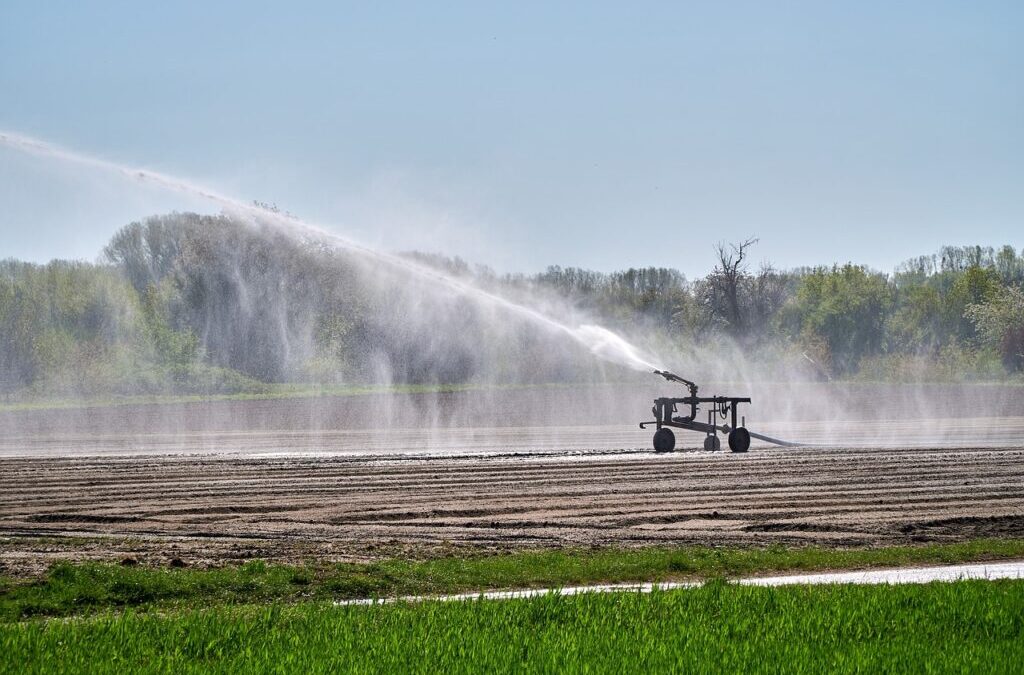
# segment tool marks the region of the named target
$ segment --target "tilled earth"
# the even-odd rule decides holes
[[[397,555],[421,557],[451,553],[613,545],[637,546],[662,544],[765,545],[777,542],[856,546],[961,540],[985,536],[1024,537],[1024,447],[864,448],[755,449],[746,454],[691,452],[660,455],[638,450],[564,451],[533,453],[439,455],[223,454],[135,454],[92,456],[10,456],[0,459],[0,574],[36,573],[57,559],[95,559],[161,565],[216,565],[255,558],[295,562],[307,560],[358,560]]]

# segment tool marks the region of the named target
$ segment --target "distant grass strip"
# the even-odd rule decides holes
[[[873,549],[788,548],[780,546],[758,549],[695,547],[550,551],[491,556],[443,558],[425,561],[389,560],[374,563],[295,566],[271,565],[256,561],[237,567],[209,569],[158,569],[93,563],[85,564],[58,563],[39,579],[0,578],[0,622],[10,622],[39,617],[73,616],[112,609],[205,607],[214,604],[238,604],[443,594],[482,590],[747,576],[759,573],[890,567],[920,564],[950,564],[976,561],[1024,558],[1024,540],[983,539],[965,543]]]
[[[236,401],[355,396],[375,394],[431,394],[473,391],[506,391],[528,389],[614,388],[644,384],[637,380],[595,382],[499,383],[404,384],[380,385],[361,384],[320,386],[301,383],[261,383],[253,390],[218,393],[178,393],[122,395],[89,395],[78,398],[65,398],[42,395],[10,395],[0,403],[0,412],[11,412],[41,410],[65,410],[140,405],[167,405],[216,401]],[[979,387],[1024,387],[1024,376],[1009,376],[1005,379],[960,382],[939,380],[914,382],[910,384],[891,380],[849,379],[834,379],[833,385],[865,388],[881,386],[902,386],[907,388],[930,384]],[[805,384],[807,383],[765,380],[759,384]],[[750,383],[721,381],[715,383],[722,386]]]
[[[258,390],[223,393],[144,394],[119,396],[88,396],[80,398],[58,398],[42,396],[37,397],[13,398],[0,403],[0,412],[86,409],[138,405],[168,405],[216,401],[238,401],[360,396],[378,394],[435,394],[474,391],[502,391],[540,389],[564,389],[582,386],[611,388],[627,383],[613,382],[577,383],[565,382],[543,383],[462,383],[444,384],[338,385],[320,386],[305,384],[269,383],[261,385]]]
[[[218,608],[169,614],[111,614],[80,621],[35,622],[0,625],[0,671],[31,673],[58,669],[62,672],[489,672],[1018,672],[1024,660],[1024,581],[973,581],[919,586],[835,586],[756,588],[715,583],[696,589],[641,594],[633,593],[563,597],[547,596],[523,600],[342,607],[313,602],[287,606]]]
[[[316,387],[304,385],[268,384],[258,391],[206,394],[173,394],[88,397],[77,399],[45,398],[29,398],[0,403],[0,412],[35,410],[57,410],[159,404],[178,404],[215,401],[233,401],[352,396],[389,393],[396,394],[442,393],[480,389],[486,387],[466,384],[438,385],[363,385]]]

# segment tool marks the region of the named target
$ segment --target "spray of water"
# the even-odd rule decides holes
[[[443,288],[509,312],[556,333],[565,335],[601,359],[640,371],[652,371],[661,368],[653,358],[621,336],[601,326],[590,324],[570,326],[535,309],[480,288],[464,280],[399,256],[375,250],[330,232],[322,226],[256,206],[187,180],[155,171],[131,167],[60,147],[45,141],[11,132],[0,131],[0,145],[38,156],[119,175],[132,181],[199,198],[215,203],[231,214],[272,224],[301,236],[326,241],[375,261],[397,268]]]
[[[727,386],[729,394],[750,395],[757,382],[756,429],[773,435],[829,443],[896,446],[927,443],[968,443],[1019,444],[1020,396],[997,388],[884,385],[873,387],[805,382],[800,377],[805,359],[790,359],[786,354],[751,360],[745,350],[725,339],[713,345],[680,344],[660,347],[677,364],[686,364],[681,372],[700,381],[709,389],[717,383]],[[133,182],[210,201],[229,214],[259,225],[266,224],[297,239],[352,252],[355,259],[376,270],[396,272],[404,282],[408,274],[429,287],[508,317],[518,317],[570,345],[583,347],[599,359],[642,371],[661,369],[662,360],[650,356],[619,334],[590,323],[553,318],[562,308],[541,310],[537,296],[513,300],[482,288],[472,282],[410,259],[375,250],[328,232],[314,224],[259,207],[183,179],[144,169],[137,169],[73,151],[18,134],[0,131],[0,146],[108,174],[117,175]],[[635,422],[631,402],[587,388],[576,399],[557,408],[541,395],[518,414],[531,425],[562,420],[562,408],[584,412],[592,423]],[[500,400],[474,395],[463,412],[412,410],[407,416],[388,399],[366,414],[375,427],[410,426],[433,429],[476,423],[483,414],[490,414]],[[430,328],[433,317],[415,311],[420,324],[412,330]],[[90,425],[89,414],[68,422],[62,429]],[[957,409],[958,417],[934,419],[937,410]],[[439,338],[442,342],[460,329],[457,325]],[[16,419],[8,430],[23,431]],[[401,312],[393,308],[394,320],[402,320]],[[897,409],[901,420],[890,419]],[[386,371],[378,380],[390,381]],[[252,421],[254,429],[266,421]],[[390,364],[382,362],[381,369],[387,371]]]

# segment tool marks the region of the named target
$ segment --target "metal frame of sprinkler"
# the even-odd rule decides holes
[[[745,418],[741,417],[737,426],[737,406],[741,403],[750,403],[751,399],[747,397],[728,397],[722,396],[698,397],[698,385],[667,371],[654,370],[654,373],[670,381],[684,384],[689,390],[689,396],[680,398],[655,398],[652,410],[655,420],[638,424],[642,430],[653,424],[657,429],[653,439],[655,452],[671,452],[675,446],[675,435],[669,427],[701,432],[705,433],[704,450],[717,451],[721,449],[718,431],[728,434],[728,445],[733,452],[741,453],[748,451],[752,437],[777,445],[798,448],[800,444],[781,440],[749,431],[745,427]],[[706,423],[697,421],[699,404],[711,404]],[[687,416],[677,416],[679,403],[690,408]],[[719,419],[725,421],[728,417],[730,424],[719,424]]]
[[[652,424],[658,428],[653,438],[655,452],[671,452],[675,446],[675,435],[669,427],[691,430],[705,433],[704,449],[711,452],[722,449],[718,431],[728,434],[728,445],[733,452],[745,452],[749,449],[751,436],[745,426],[745,420],[742,416],[737,426],[737,406],[741,403],[751,403],[750,397],[728,397],[722,396],[698,397],[698,385],[667,371],[653,371],[668,380],[686,385],[691,395],[680,398],[659,398],[654,400],[653,412],[655,420],[651,422],[641,422],[639,426],[643,429]],[[700,404],[711,404],[707,414],[707,422],[696,421]],[[690,408],[687,416],[677,416],[679,403]],[[731,424],[718,424],[720,419],[730,418]]]

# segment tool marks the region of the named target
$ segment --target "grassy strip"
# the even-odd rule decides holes
[[[171,614],[110,614],[83,621],[9,624],[0,626],[0,671],[133,672],[549,672],[1017,672],[1024,659],[1024,581],[975,582],[912,586],[843,586],[756,588],[714,583],[698,589],[654,593],[540,597],[526,600],[341,607],[315,602],[289,606],[218,608]]]
[[[242,566],[211,569],[158,569],[102,564],[56,564],[43,578],[31,580],[0,579],[0,621],[9,622],[39,616],[70,616],[114,608],[147,607],[181,608],[274,601],[290,602],[422,594],[442,594],[498,588],[544,587],[609,582],[659,581],[700,578],[745,576],[765,572],[827,570],[1024,558],[1024,540],[988,540],[963,543],[877,549],[784,548],[746,549],[698,547],[550,551],[494,556],[411,561],[398,559],[366,564],[315,565],[296,567],[252,562]]]
[[[0,403],[0,412],[83,409],[139,405],[159,405],[219,401],[240,401],[359,396],[374,394],[433,394],[472,391],[503,391],[527,389],[564,389],[582,386],[597,387],[614,387],[623,384],[618,382],[586,383],[551,383],[478,383],[444,384],[338,385],[319,386],[306,384],[268,383],[258,391],[212,394],[162,394],[115,396],[99,396],[69,399],[45,397],[15,398]]]
[[[62,410],[139,405],[178,404],[217,401],[236,401],[355,396],[374,394],[424,394],[472,391],[502,391],[526,389],[568,389],[582,386],[612,388],[624,385],[636,385],[637,381],[609,382],[561,382],[518,384],[510,383],[412,384],[375,385],[336,385],[318,386],[305,384],[271,383],[263,385],[259,391],[213,394],[167,394],[120,396],[101,396],[72,399],[45,397],[14,398],[0,403],[0,412],[10,412],[40,410]],[[940,385],[983,387],[1024,387],[1024,376],[993,381],[961,382],[926,381],[909,384],[885,380],[836,379],[834,385],[859,387],[892,386],[902,385],[908,388],[931,384]],[[716,382],[723,386],[748,383]],[[761,384],[787,384],[768,380]],[[789,384],[799,385],[804,383],[794,382]]]
[[[391,385],[383,386],[362,385],[315,387],[304,385],[268,384],[264,391],[220,394],[189,394],[145,395],[114,397],[91,397],[76,399],[33,398],[0,403],[0,412],[36,410],[58,410],[136,405],[177,404],[216,401],[233,401],[352,396],[387,393],[413,394],[422,393],[444,393],[489,388],[481,385]]]

